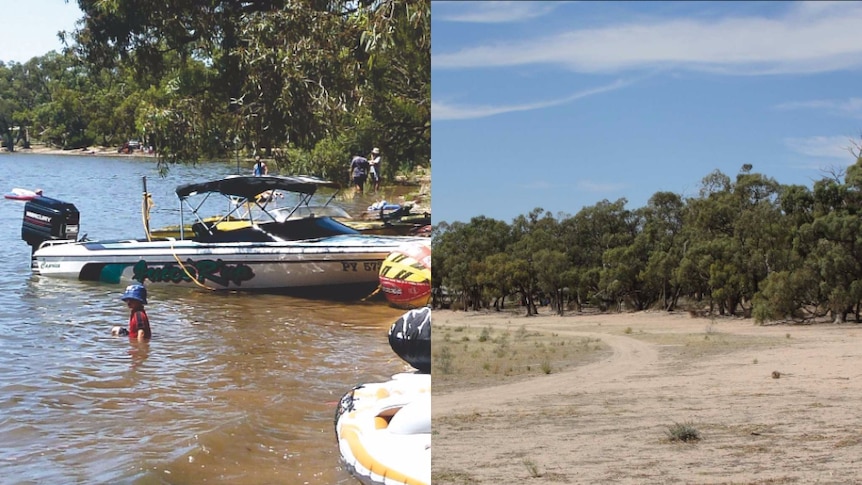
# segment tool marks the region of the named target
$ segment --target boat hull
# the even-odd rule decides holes
[[[4,199],[23,201],[28,201],[32,200],[37,197],[40,197],[41,193],[37,193],[37,192],[26,189],[18,188],[14,188],[11,192],[4,195]]]
[[[309,289],[333,286],[366,286],[372,289],[377,285],[379,271],[383,261],[391,251],[411,238],[344,235],[305,241],[208,243],[163,240],[159,241],[136,240],[93,242],[48,241],[33,253],[33,271],[42,276],[104,282],[117,284],[135,281],[148,285],[187,286],[203,286],[218,290],[246,290]]]

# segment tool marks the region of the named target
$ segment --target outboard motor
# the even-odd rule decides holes
[[[396,354],[421,373],[430,373],[431,369],[431,309],[426,307],[408,311],[391,326],[388,336],[390,345]]]
[[[32,249],[31,254],[35,252],[44,241],[51,240],[77,240],[80,216],[78,210],[73,204],[47,197],[39,196],[25,203],[21,235],[22,239],[28,243]]]

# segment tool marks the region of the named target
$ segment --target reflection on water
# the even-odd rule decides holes
[[[378,301],[346,304],[266,294],[212,293],[196,289],[152,288],[147,309],[154,335],[150,343],[110,336],[110,327],[128,323],[128,309],[119,299],[123,286],[32,277],[29,270],[29,248],[19,239],[23,203],[0,201],[0,253],[5,264],[0,276],[0,464],[3,483],[267,483],[352,484],[356,482],[340,467],[332,420],[336,401],[356,383],[383,380],[405,368],[389,348],[385,332],[401,312]],[[82,215],[82,230],[92,237],[140,236],[139,176],[149,175],[149,188],[156,199],[167,198],[183,176],[193,175],[195,180],[231,173],[231,166],[177,167],[167,179],[157,179],[154,162],[92,157],[61,157],[10,155],[0,157],[0,178],[10,187],[42,187],[47,194],[76,204]]]

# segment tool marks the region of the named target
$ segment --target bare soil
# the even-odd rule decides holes
[[[434,314],[433,422],[432,476],[434,485],[520,483],[708,483],[713,484],[862,483],[862,326],[855,324],[778,325],[758,326],[752,320],[691,318],[687,313],[648,312],[606,315],[543,315],[527,318],[515,313],[473,313],[438,311]],[[693,431],[700,439],[681,441],[674,432],[680,428]],[[498,352],[499,339],[508,333],[506,352]],[[441,360],[441,352],[448,347],[449,356]],[[476,339],[486,332],[483,343]]]

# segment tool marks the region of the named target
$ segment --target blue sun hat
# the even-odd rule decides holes
[[[121,297],[121,300],[125,301],[131,299],[139,301],[143,304],[147,304],[147,292],[146,288],[142,285],[138,284],[134,284],[126,287],[125,291]]]

